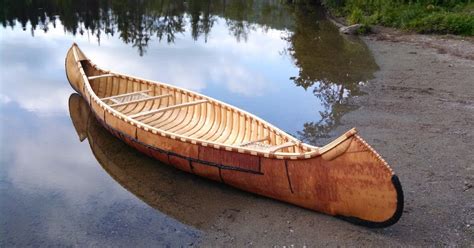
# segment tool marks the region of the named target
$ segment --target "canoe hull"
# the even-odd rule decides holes
[[[243,190],[342,218],[354,223],[372,227],[384,227],[396,223],[401,216],[403,208],[403,193],[398,179],[382,158],[364,141],[356,133],[349,133],[345,140],[329,151],[319,156],[303,159],[276,159],[196,144],[184,142],[176,137],[163,136],[138,127],[105,110],[91,99],[90,92],[84,83],[87,79],[82,76],[75,60],[79,55],[74,56],[71,49],[66,58],[66,73],[71,86],[85,99],[96,118],[109,132],[141,152],[162,162],[187,172],[236,187]]]

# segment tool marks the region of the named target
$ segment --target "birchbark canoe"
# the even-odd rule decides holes
[[[323,147],[316,147],[302,142],[263,120],[247,112],[207,96],[171,85],[101,69],[85,56],[75,42],[67,52],[65,63],[67,77],[71,85],[87,102],[98,121],[114,135],[139,151],[160,161],[187,172],[236,187],[240,189],[341,218],[353,223],[370,227],[384,227],[392,225],[398,221],[403,211],[403,191],[398,178],[385,160],[352,129]]]

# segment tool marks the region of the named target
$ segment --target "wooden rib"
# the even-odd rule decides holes
[[[109,97],[101,98],[101,100],[107,100],[117,98],[128,96],[134,95],[142,93],[146,93],[152,91],[151,89],[147,89],[149,90],[137,91],[139,92],[126,93],[118,95],[111,96]]]
[[[215,142],[220,143],[225,143],[225,142],[231,134],[232,130],[233,130],[234,118],[234,111],[231,110],[233,109],[228,109],[226,112],[228,121],[224,128],[224,130],[223,132],[218,139],[215,140]]]
[[[274,131],[273,130],[269,130],[270,134],[270,145],[274,146],[277,145],[276,140],[276,135]]]
[[[268,127],[264,127],[263,134],[264,136],[268,137],[268,144],[271,144],[272,141],[271,140],[270,131]]]
[[[113,83],[112,90],[113,88],[112,92],[112,96],[117,95],[119,95],[120,94],[118,84],[119,86],[120,78],[114,77],[112,77]]]
[[[112,107],[116,107],[126,105],[137,103],[143,102],[146,101],[154,100],[158,99],[173,96],[170,94],[165,94],[167,95],[162,95],[149,97],[144,99],[133,100],[128,102],[119,103],[110,105]]]
[[[180,134],[186,136],[190,136],[189,133],[193,133],[193,132],[197,127],[201,126],[203,122],[205,122],[207,115],[207,109],[210,104],[206,104],[204,105],[200,105],[200,109],[197,113],[197,118],[193,119],[192,123],[187,127],[184,127],[183,130],[180,130]]]
[[[125,106],[124,111],[124,112],[133,113],[140,112],[141,108],[142,110],[146,104],[142,101],[135,104],[128,104],[122,105],[120,106]],[[131,87],[128,87],[129,92],[135,92],[143,90],[144,88],[147,89],[147,86],[141,82],[133,80],[129,80],[131,83]],[[145,98],[154,97],[154,95],[150,95],[154,89],[150,88],[151,92],[147,93],[141,93],[137,95],[144,96]],[[128,102],[141,100],[143,99],[137,99],[133,100],[133,97],[129,97],[131,98]]]
[[[288,142],[287,142],[280,145],[269,148],[268,152],[270,153],[274,153],[279,150],[293,146],[297,145],[292,141]]]
[[[207,104],[205,105],[209,108],[206,108],[206,112],[207,114],[202,117],[204,117],[202,121],[203,122],[198,123],[198,124],[194,129],[190,130],[187,134],[190,138],[191,137],[195,138],[194,135],[201,135],[199,134],[205,131],[205,127],[209,127],[212,123],[209,122],[213,122],[215,117],[214,112],[215,112],[214,105],[212,104]]]
[[[235,122],[234,113],[233,109],[229,109],[225,112],[227,112],[227,117],[228,121],[222,134],[219,138],[215,140],[215,142],[222,143],[224,143],[225,144],[229,138],[230,137],[231,137]]]
[[[241,141],[242,140],[244,140],[240,138],[242,133],[245,131],[245,116],[241,114],[243,113],[238,113],[238,120],[237,131],[234,138],[231,143],[232,144],[238,144],[243,142]]]
[[[175,96],[175,92],[169,89],[167,89],[166,93],[172,94],[172,98],[159,99],[157,105],[156,103],[156,108],[155,105],[156,101],[153,101],[153,105],[149,108],[146,111],[154,109],[157,109],[173,105],[171,104],[172,100],[174,105],[176,102]],[[155,122],[155,121],[160,119],[162,116],[166,114],[166,112],[165,112],[157,114],[146,117],[141,119],[142,122],[151,126],[152,126],[151,123]],[[160,92],[161,94],[164,90],[164,89],[160,87]],[[145,111],[140,111],[140,112],[144,112]],[[135,112],[138,113],[140,113],[139,112]]]
[[[251,131],[250,140],[253,140],[258,139],[258,128],[257,123],[255,119],[252,119],[251,124]]]
[[[129,105],[116,109],[123,113],[127,113],[133,110],[136,106],[137,105],[131,106]],[[127,102],[132,100],[136,98],[132,97],[138,95],[137,93],[136,95],[128,96],[121,97],[118,103],[115,104],[119,104],[123,102]],[[125,92],[133,92],[133,90],[130,90],[128,86],[125,83]],[[117,99],[119,99],[118,97]]]
[[[170,120],[175,112],[175,110],[171,111],[167,111],[160,113],[151,115],[148,117],[143,117],[142,121],[143,120],[146,120],[148,124],[149,125],[154,127],[157,128],[163,123],[164,123],[168,120]],[[174,101],[172,103],[170,102],[166,107],[172,106],[175,105],[182,104],[183,102],[180,94],[179,93],[178,95],[176,91],[173,91],[173,97],[169,99]],[[161,105],[160,108],[162,108]]]
[[[249,132],[246,132],[245,140],[251,140],[252,138],[253,127],[253,123],[254,119],[250,117],[249,116],[248,123],[248,127],[247,125],[248,131]]]
[[[223,110],[222,106],[220,106],[216,105],[217,111],[216,110],[217,116],[216,120],[215,122],[211,129],[206,134],[202,136],[202,139],[212,141],[212,137],[219,133],[220,128],[225,124],[225,115],[222,114]]]
[[[189,106],[191,107],[185,109],[185,111],[182,111],[180,112],[175,120],[166,124],[166,125],[161,126],[161,130],[162,129],[169,131],[169,130],[181,125],[185,124],[183,123],[188,123],[191,118],[189,117],[192,116],[194,114],[196,106]],[[187,94],[187,101],[192,101],[197,100],[192,96]]]
[[[124,92],[126,93],[131,92],[135,92],[129,85],[129,84],[128,80],[124,79],[123,78],[124,81],[123,82],[121,77],[119,82],[120,83],[115,86],[123,89],[119,89],[119,92]],[[133,95],[134,96],[139,94],[136,94],[132,95],[124,96],[120,97],[120,101],[117,103],[127,102],[133,99]],[[121,113],[127,113],[134,109],[136,106],[137,105],[133,106],[127,106],[120,108],[119,107]]]
[[[185,121],[188,115],[190,115],[190,113],[194,112],[194,108],[196,107],[195,105],[181,110],[173,121],[168,123],[167,124],[162,126],[161,128],[167,130],[176,126],[179,125]],[[192,101],[193,99],[187,98]]]
[[[105,78],[98,80],[98,89],[96,93],[98,97],[105,97],[106,95],[106,78]]]
[[[120,112],[126,115],[128,115],[141,112],[150,110],[150,108],[146,108],[146,102],[140,102],[133,105],[132,104],[128,105],[124,105],[116,109]]]
[[[276,138],[275,140],[276,144],[274,145],[278,145],[277,146],[281,144],[285,143],[281,138],[279,134],[277,133],[275,133]]]
[[[244,142],[244,138],[246,129],[246,117],[245,115],[241,115],[239,118],[239,132],[237,133],[236,140],[233,142],[238,143],[242,143]]]
[[[102,94],[98,95],[98,97],[105,97],[109,96],[107,95],[108,79],[110,78],[104,78],[100,80],[100,85],[102,88]]]
[[[246,141],[250,140],[250,121],[248,116],[245,116],[244,121],[244,129],[239,140],[239,143],[242,143]]]
[[[229,112],[226,107],[221,106],[222,114],[220,127],[217,130],[214,135],[209,138],[209,140],[214,142],[218,139],[222,138],[223,134],[224,136],[224,132],[231,124],[230,125],[231,121],[229,114]]]
[[[83,69],[87,76],[89,74],[94,74],[95,72],[91,70],[87,64],[84,64],[83,67]],[[89,83],[90,90],[91,88],[93,92],[98,92],[98,88],[99,84],[95,83]]]
[[[88,80],[92,80],[106,77],[112,77],[117,75],[111,74],[102,74],[104,75],[92,76],[88,77]]]
[[[233,127],[231,131],[231,133],[227,139],[226,139],[225,143],[230,145],[235,144],[232,142],[234,142],[238,134],[239,128],[240,117],[240,113],[237,111],[233,111]]]
[[[133,88],[133,81],[126,78],[125,80],[126,84],[125,82],[126,88],[126,92],[136,92]],[[129,96],[127,96],[124,100],[123,98],[122,102],[125,101],[132,100],[135,96],[138,97],[142,95],[144,93],[140,93],[135,95]],[[128,100],[125,99],[129,98],[128,99]]]
[[[101,97],[107,97],[111,95],[112,91],[112,84],[113,78],[105,78],[106,81],[105,92],[104,96]]]
[[[190,107],[188,108],[183,109],[181,108],[177,108],[171,112],[171,115],[167,118],[162,121],[156,125],[154,126],[161,129],[163,129],[169,125],[175,123],[182,114],[183,116],[183,111],[188,111]],[[188,95],[177,92],[179,93],[178,95],[180,99],[180,103],[193,102],[189,99]]]
[[[269,136],[266,136],[264,132],[264,128],[262,123],[259,122],[258,125],[259,131],[258,131],[259,133],[258,137],[263,138],[267,139],[265,141],[269,139]]]
[[[246,127],[244,138],[242,142],[244,142],[248,140],[251,140],[251,125],[252,119],[249,117],[248,116],[246,120],[246,124],[245,129]]]
[[[114,77],[112,79],[112,94],[111,96],[119,95],[120,93],[118,85],[120,84],[120,78]]]
[[[193,136],[199,139],[211,132],[212,129],[218,124],[220,117],[220,109],[216,109],[219,107],[215,105],[212,105],[212,107],[214,111],[214,117],[212,121],[209,125],[203,127],[196,135]]]
[[[201,106],[194,106],[190,107],[186,114],[184,119],[177,124],[166,129],[167,131],[171,132],[175,132],[182,131],[184,128],[189,126],[192,122],[194,118],[193,117],[197,115],[197,113]],[[196,100],[196,98],[194,95],[191,100]]]
[[[103,78],[102,78],[99,80],[94,82],[95,84],[99,84],[97,86],[97,90],[95,91],[98,97],[104,97],[105,95],[105,84]],[[92,86],[92,83],[91,84]]]
[[[144,102],[142,102],[142,105],[138,106],[129,112],[125,114],[127,115],[130,115],[146,111],[148,111],[155,108],[156,102],[157,102],[155,99],[154,101]],[[145,122],[142,123],[146,124]],[[158,107],[160,106],[158,105],[157,105]]]
[[[104,93],[101,97],[100,95],[101,98],[106,97],[108,97],[109,96],[111,92],[110,93],[110,88],[109,84],[110,86],[109,79],[111,78],[105,78],[104,89]]]
[[[136,92],[141,90],[143,89],[139,88],[139,83],[141,86],[141,83],[135,82],[127,79],[126,83],[121,83],[127,87],[125,88],[126,92]],[[134,111],[135,111],[141,107],[141,104],[136,104],[134,105],[121,105],[124,107],[120,107],[116,109],[123,114],[128,114],[133,112]],[[127,102],[134,101],[134,96],[137,96],[146,93],[138,93],[138,94],[122,97],[121,101],[117,104],[122,104],[123,102]]]
[[[202,100],[197,100],[199,101],[190,102],[174,105],[167,107],[159,109],[152,110],[128,116],[131,118],[135,118],[152,114],[158,113],[175,109],[180,108],[191,106],[198,104],[205,103],[209,101],[206,99]]]

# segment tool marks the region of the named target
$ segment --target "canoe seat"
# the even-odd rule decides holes
[[[268,140],[269,142],[270,140],[270,135],[269,137],[268,135],[263,138],[259,139],[246,142],[243,143],[238,146],[245,147],[247,147],[254,144],[255,143],[263,142]],[[264,145],[263,143],[260,144]]]
[[[273,146],[271,145],[260,142],[250,142],[245,144],[243,144],[239,146],[253,149],[263,150],[265,151],[271,148]]]
[[[92,80],[106,77],[113,77],[117,75],[113,74],[101,74],[103,75],[92,76],[88,77],[88,80]]]
[[[142,101],[151,97],[148,94],[144,93],[139,93],[141,94],[137,94],[119,97],[107,99],[104,101],[111,101],[107,104],[112,107],[116,107],[125,105],[138,101]]]
[[[172,97],[172,94],[168,94],[153,96],[151,96],[145,93],[140,93],[140,94],[132,96],[127,99],[122,99],[122,101],[120,102],[118,101],[113,104],[109,105],[112,107],[117,107],[122,106],[144,102],[152,100],[155,100],[163,98]]]
[[[206,99],[202,99],[200,100],[193,101],[189,102],[186,102],[174,105],[167,106],[167,107],[150,110],[145,111],[130,115],[127,117],[134,118],[145,116],[152,114],[156,114],[156,113],[168,111],[180,108],[183,108],[210,102]]]

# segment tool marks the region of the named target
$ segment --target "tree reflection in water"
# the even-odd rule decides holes
[[[101,36],[113,36],[118,35],[123,42],[136,48],[142,57],[145,53],[150,41],[155,39],[173,44],[177,35],[185,32],[189,25],[193,40],[203,38],[206,42],[218,17],[224,19],[229,32],[238,41],[246,41],[250,32],[258,27],[264,31],[269,29],[286,30],[287,35],[283,37],[288,43],[288,48],[283,52],[291,58],[299,70],[299,74],[289,79],[296,85],[312,92],[322,103],[324,110],[320,112],[321,118],[318,122],[307,122],[297,136],[303,140],[312,144],[318,144],[319,139],[326,136],[339,122],[342,115],[348,111],[347,97],[360,94],[358,83],[370,79],[377,66],[364,43],[341,36],[333,25],[325,19],[323,9],[312,0],[191,0],[152,0],[148,1],[126,0],[88,0],[82,1],[24,0],[10,1],[3,1],[3,10],[0,14],[0,21],[4,27],[10,26],[14,28],[17,20],[24,30],[30,25],[32,36],[37,29],[47,32],[51,23],[54,28],[56,21],[60,19],[65,31],[74,35],[93,35],[100,44]]]
[[[238,0],[157,0],[144,1],[118,0],[55,1],[41,0],[34,1],[27,0],[5,1],[3,5],[4,9],[0,16],[0,21],[4,27],[15,25],[15,20],[19,21],[24,31],[30,21],[32,36],[37,28],[47,33],[50,22],[55,27],[56,20],[60,19],[66,32],[83,35],[86,33],[95,36],[100,43],[101,36],[118,34],[123,42],[137,48],[141,56],[145,53],[149,42],[154,36],[160,41],[164,39],[169,43],[174,42],[176,35],[185,32],[186,22],[190,23],[192,37],[196,40],[203,36],[206,41],[218,15],[225,19],[230,33],[234,35],[237,40],[246,40],[249,32],[257,24],[274,28],[281,28],[289,25],[287,16],[282,12],[287,8],[280,1],[268,0],[260,1]]]
[[[373,73],[378,68],[365,44],[358,39],[353,39],[340,35],[336,27],[325,18],[323,10],[308,2],[292,5],[295,21],[294,29],[285,38],[290,45],[286,52],[291,55],[295,64],[299,69],[299,74],[291,78],[296,85],[307,90],[312,90],[314,95],[321,100],[324,110],[320,112],[321,118],[318,122],[305,122],[303,130],[298,132],[298,137],[309,143],[321,145],[320,138],[327,138],[330,132],[338,125],[343,114],[352,108],[346,103],[347,97],[360,95],[359,84],[371,78]]]

